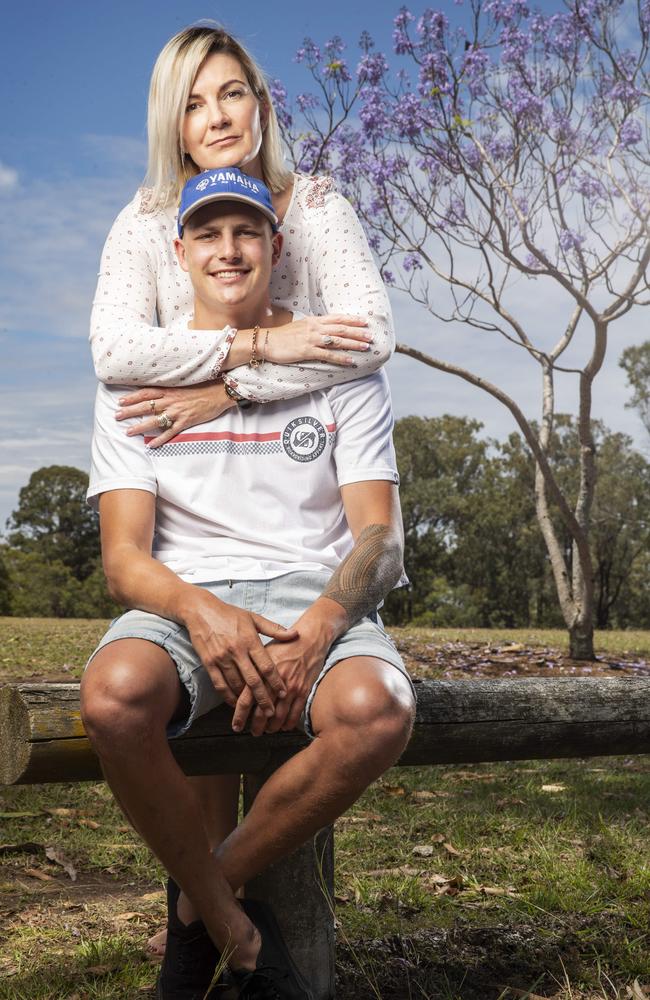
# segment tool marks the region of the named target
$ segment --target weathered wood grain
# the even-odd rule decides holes
[[[650,680],[627,678],[530,678],[460,681],[418,681],[418,715],[413,737],[400,763],[425,764],[625,754],[650,752]],[[8,685],[0,690],[0,781],[5,784],[87,780],[101,777],[97,761],[85,735],[80,717],[78,683],[42,685]],[[228,709],[220,709],[199,720],[187,735],[171,742],[175,756],[188,774],[264,771],[278,754],[289,755],[305,744],[300,734],[279,734],[256,739],[248,735],[231,733]]]

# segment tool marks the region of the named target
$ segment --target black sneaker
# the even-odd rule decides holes
[[[186,926],[178,919],[177,906],[180,890],[177,884],[169,877],[167,884],[167,908],[168,912],[167,941],[163,962],[156,984],[156,1000],[204,1000],[211,984],[219,957],[219,953],[208,934],[203,921],[197,920]]]
[[[239,1000],[313,1000],[313,994],[292,959],[272,910],[268,905],[255,900],[243,899],[241,904],[247,915],[260,933],[262,941],[255,971],[232,971],[233,978],[239,987]]]

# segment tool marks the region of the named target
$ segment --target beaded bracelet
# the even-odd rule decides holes
[[[253,329],[252,337],[251,356],[249,363],[249,366],[256,369],[260,366],[261,360],[257,355],[256,351],[257,345],[257,338],[260,328],[258,324],[256,324]]]

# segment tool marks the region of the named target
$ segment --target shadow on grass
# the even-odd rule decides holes
[[[532,990],[553,996],[566,978],[573,982],[593,978],[585,968],[585,956],[581,955],[579,941],[575,934],[567,931],[553,932],[532,925],[496,926],[477,928],[457,926],[449,931],[422,931],[409,938],[398,937],[339,946],[337,953],[337,1000],[358,1000],[377,996],[369,985],[363,966],[371,970],[382,1000],[498,1000],[507,985],[523,991]]]

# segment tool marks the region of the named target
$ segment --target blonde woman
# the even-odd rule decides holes
[[[220,375],[233,394],[258,402],[289,398],[366,375],[383,366],[395,346],[387,295],[357,217],[348,202],[334,191],[330,179],[299,176],[288,171],[283,163],[276,117],[262,72],[239,42],[218,27],[190,27],[171,39],[158,58],[152,76],[148,113],[149,167],[144,187],[117,217],[105,245],[91,322],[91,343],[97,376],[101,381],[148,388],[130,395],[118,418],[143,417],[135,433],[161,431],[161,411],[173,422],[151,443],[155,447],[190,426],[215,416],[226,405],[227,394]],[[275,302],[306,317],[274,330],[262,346],[264,363],[250,367],[253,330],[220,330],[200,339],[186,329],[191,299],[191,283],[178,266],[173,250],[174,218],[180,189],[189,177],[205,169],[221,169],[236,165],[266,182],[283,229],[284,251],[270,288]]]
[[[387,296],[358,219],[348,202],[335,192],[329,180],[295,175],[283,163],[276,117],[263,73],[240,43],[219,27],[199,24],[175,35],[160,53],[152,75],[148,112],[149,166],[145,184],[117,218],[105,244],[91,322],[91,344],[98,379],[135,389],[123,397],[117,419],[129,421],[127,433],[153,436],[150,445],[156,448],[187,428],[214,418],[235,400],[242,406],[298,396],[372,373],[388,361],[394,345],[391,315]],[[178,194],[188,178],[204,170],[220,171],[236,165],[268,185],[284,238],[282,257],[271,282],[272,299],[289,311],[307,317],[267,331],[226,328],[197,334],[188,328],[193,291],[187,275],[178,265],[173,245]],[[236,825],[239,779],[231,775],[195,780],[211,845],[215,848]],[[197,916],[189,901],[171,885],[168,895],[172,925],[192,923]],[[235,259],[225,275],[235,295],[245,273]],[[164,933],[151,940],[152,949],[163,951]]]

